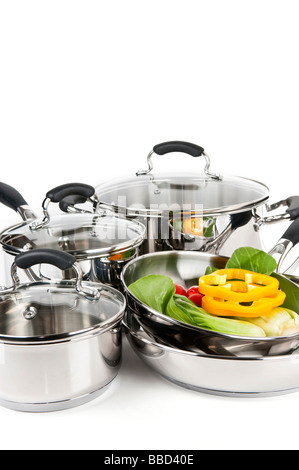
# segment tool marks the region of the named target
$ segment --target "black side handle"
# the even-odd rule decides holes
[[[82,204],[86,202],[87,198],[83,196],[79,196],[75,195],[76,196],[69,196],[61,200],[59,204],[59,208],[64,212],[68,213],[69,211],[69,206],[73,206],[77,204]]]
[[[285,211],[290,214],[291,220],[292,220],[296,219],[299,215],[299,196],[293,196],[286,199],[286,200],[288,207],[289,208]]]
[[[233,214],[230,216],[231,222],[231,227],[232,229],[236,229],[245,225],[251,220],[252,216],[252,212],[250,211],[246,211],[244,212]]]
[[[281,238],[284,239],[288,240],[292,242],[294,246],[299,243],[299,218],[296,218],[288,228]]]
[[[93,196],[95,192],[95,188],[89,185],[82,183],[70,183],[61,185],[54,188],[47,192],[46,197],[53,202],[57,203],[61,201],[65,198],[72,195],[78,195],[86,198],[87,199]]]
[[[63,251],[51,249],[34,249],[18,254],[15,258],[15,262],[17,266],[22,269],[27,269],[35,265],[44,263],[53,265],[62,270],[70,269],[76,261],[75,257],[69,253]]]
[[[201,147],[195,144],[183,141],[168,141],[170,142],[166,142],[158,144],[153,147],[153,150],[156,154],[161,155],[174,152],[181,152],[186,153],[194,157],[199,157],[204,153],[204,149]]]
[[[19,207],[22,206],[28,205],[24,198],[23,197],[16,189],[9,185],[2,182],[0,182],[0,202],[2,203],[9,208],[14,210],[17,212]]]

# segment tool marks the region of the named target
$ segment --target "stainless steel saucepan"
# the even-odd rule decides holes
[[[89,185],[78,183],[65,184],[48,191],[42,205],[43,217],[37,218],[26,202],[16,189],[0,182],[0,201],[23,216],[24,222],[5,229],[0,235],[0,242],[5,253],[9,255],[5,265],[10,266],[14,256],[25,251],[38,248],[44,248],[59,249],[72,254],[79,263],[85,279],[94,282],[101,282],[120,289],[120,273],[125,264],[139,254],[139,248],[145,238],[145,227],[139,222],[117,217],[112,213],[103,212],[99,213],[80,213],[52,215],[48,211],[50,203],[63,203],[64,199],[73,195],[85,199],[92,200],[95,189]],[[49,272],[44,268],[42,273],[27,272],[34,281],[42,275],[49,278],[56,277],[57,273]],[[64,273],[64,278],[69,278],[73,273],[69,271]],[[92,203],[96,203],[95,198]]]
[[[269,204],[270,190],[265,184],[247,178],[214,173],[210,171],[210,158],[202,147],[191,143],[179,141],[171,141],[155,145],[147,157],[148,168],[134,172],[126,177],[99,183],[96,189],[99,210],[105,208],[122,215],[141,221],[146,227],[147,236],[142,245],[143,253],[174,250],[199,251],[230,256],[237,247],[250,246],[260,249],[266,249],[261,227],[278,221],[293,220],[299,215],[299,196],[292,196],[275,203]],[[171,170],[166,173],[156,172],[153,167],[153,156],[171,154],[180,152],[204,160],[204,171],[191,166],[192,162],[185,160],[183,170],[173,171],[173,162],[168,163]]]
[[[116,289],[101,284],[83,281],[80,267],[73,255],[59,250],[37,249],[17,255],[12,266],[13,286],[0,289],[0,405],[16,410],[34,412],[61,410],[79,405],[94,399],[106,390],[118,373],[121,362],[122,341],[121,326],[126,304],[124,296]],[[27,269],[42,263],[54,265],[61,270],[72,269],[76,274],[76,280],[55,280],[20,284],[18,274],[21,269]]]
[[[160,313],[146,305],[134,296],[129,289],[130,284],[145,276],[152,274],[161,274],[170,277],[174,283],[179,284],[187,289],[194,285],[198,285],[198,280],[200,276],[204,275],[207,267],[211,266],[221,269],[225,267],[228,258],[207,253],[180,251],[171,251],[144,255],[130,262],[124,269],[121,276],[127,301],[128,309],[136,318],[142,328],[158,342],[178,348],[204,354],[228,356],[251,357],[259,357],[289,353],[299,347],[299,334],[277,337],[256,338],[237,336],[220,333],[184,323]],[[286,294],[285,307],[295,311],[299,314],[299,286],[284,276],[276,273],[272,275],[279,280],[280,287]],[[292,244],[299,240],[299,218],[293,224],[292,230],[288,230],[285,236],[291,237],[288,233],[295,234],[296,238],[288,242]],[[280,241],[277,246],[280,247]]]

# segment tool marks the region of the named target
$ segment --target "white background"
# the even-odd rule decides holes
[[[271,203],[298,193],[297,175],[299,148],[298,130],[299,88],[298,48],[299,36],[297,2],[293,0],[208,0],[162,0],[6,1],[0,0],[0,132],[1,180],[17,188],[36,212],[40,213],[40,206],[46,191],[59,184],[76,181],[94,185],[116,176],[131,174],[145,165],[147,154],[155,144],[168,140],[185,140],[202,145],[210,156],[213,171],[250,177],[269,185]],[[242,399],[211,396],[183,389],[162,380],[144,366],[125,342],[123,364],[119,376],[109,391],[97,400],[72,410],[45,414],[27,414],[0,408],[0,449],[298,449],[299,393],[270,398]],[[185,155],[174,155],[154,159],[156,169],[195,170],[201,162]],[[19,221],[19,216],[6,207],[0,206],[0,220],[2,229]],[[265,245],[269,248],[285,227],[283,223],[265,235]]]

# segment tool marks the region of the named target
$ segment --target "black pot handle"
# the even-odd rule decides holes
[[[5,183],[0,182],[0,203],[4,204],[4,205],[20,214],[23,220],[27,221],[28,220],[36,218],[35,214],[33,212],[24,198],[15,188]]]
[[[297,245],[299,242],[299,217],[297,217],[289,226],[288,228],[282,236],[281,239],[284,239],[289,241],[292,242],[293,246]]]
[[[89,185],[82,183],[69,183],[67,184],[60,185],[48,191],[42,205],[44,216],[43,220],[40,222],[35,221],[31,224],[30,229],[33,230],[39,230],[49,223],[50,217],[48,211],[48,206],[50,202],[59,203],[65,199],[74,196],[82,197],[86,200],[90,199],[93,203],[95,207],[96,203],[96,198],[92,199],[92,196],[94,196],[95,188]]]
[[[11,209],[15,210],[17,212],[19,211],[19,207],[21,206],[28,205],[27,203],[21,194],[13,187],[5,183],[1,182],[0,183],[0,202]]]
[[[70,206],[74,206],[77,204],[82,204],[86,202],[88,198],[87,198],[83,196],[73,195],[75,196],[68,196],[62,199],[59,203],[59,207],[63,212],[68,213],[69,213],[70,209],[69,210]]]
[[[279,274],[282,270],[282,266],[288,254],[299,242],[299,217],[292,222],[276,244],[269,252],[269,255],[273,256],[278,255],[277,271]]]
[[[40,264],[50,264],[62,270],[70,269],[74,264],[76,262],[76,258],[72,255],[70,253],[58,250],[50,249],[34,249],[18,254],[15,258],[15,262],[16,266],[22,269],[27,269],[35,265]]]
[[[291,220],[293,220],[299,217],[299,196],[293,196],[286,199],[286,202],[288,206],[288,210],[287,208],[286,212],[289,213]]]
[[[67,183],[69,184],[64,184],[56,187],[48,191],[45,198],[52,200],[50,201],[57,203],[61,201],[65,198],[69,196],[74,196],[76,195],[81,196],[87,199],[93,196],[95,192],[95,188],[89,185],[82,183]]]
[[[205,160],[205,167],[204,171],[206,176],[217,180],[221,180],[222,178],[220,175],[209,172],[210,165],[210,161],[209,156],[205,153],[204,148],[198,145],[189,142],[181,141],[168,141],[155,145],[147,157],[148,168],[145,170],[140,170],[135,174],[138,176],[146,175],[153,169],[152,158],[153,153],[160,155],[164,155],[170,153],[176,152],[180,152],[188,154],[194,157],[199,157],[203,156]]]
[[[201,146],[191,143],[183,141],[168,141],[170,142],[165,142],[158,144],[153,147],[153,152],[159,155],[163,155],[169,153],[176,152],[180,152],[188,154],[194,157],[199,157],[204,154],[204,150]]]
[[[50,264],[62,270],[66,270],[72,268],[75,272],[76,275],[75,288],[77,292],[89,300],[96,300],[99,298],[100,294],[98,289],[86,285],[82,286],[82,272],[80,267],[76,260],[75,256],[67,252],[60,250],[50,249],[44,248],[46,249],[35,249],[24,252],[17,255],[11,269],[12,276],[15,286],[16,286],[20,283],[16,274],[16,267],[26,270],[35,265],[40,264]]]
[[[245,212],[233,214],[230,216],[231,228],[233,230],[241,227],[247,224],[252,218],[252,211],[245,211]]]

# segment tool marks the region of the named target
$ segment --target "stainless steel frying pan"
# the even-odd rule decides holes
[[[159,343],[199,353],[214,355],[249,357],[260,357],[285,354],[295,350],[299,345],[299,334],[277,337],[254,338],[229,335],[201,328],[181,322],[160,313],[144,304],[131,293],[128,287],[134,282],[142,277],[152,274],[160,274],[168,276],[176,283],[182,285],[187,289],[193,285],[198,284],[198,278],[204,274],[208,266],[213,266],[219,269],[223,268],[227,261],[226,257],[206,253],[179,251],[175,252],[171,251],[144,255],[132,261],[124,268],[121,277],[127,299],[127,303],[131,314],[135,316],[141,327]],[[285,307],[295,311],[299,313],[299,286],[283,275],[275,273],[274,275],[279,281],[280,287],[286,294]],[[299,224],[299,220],[293,222],[294,226],[285,235],[289,237]]]

